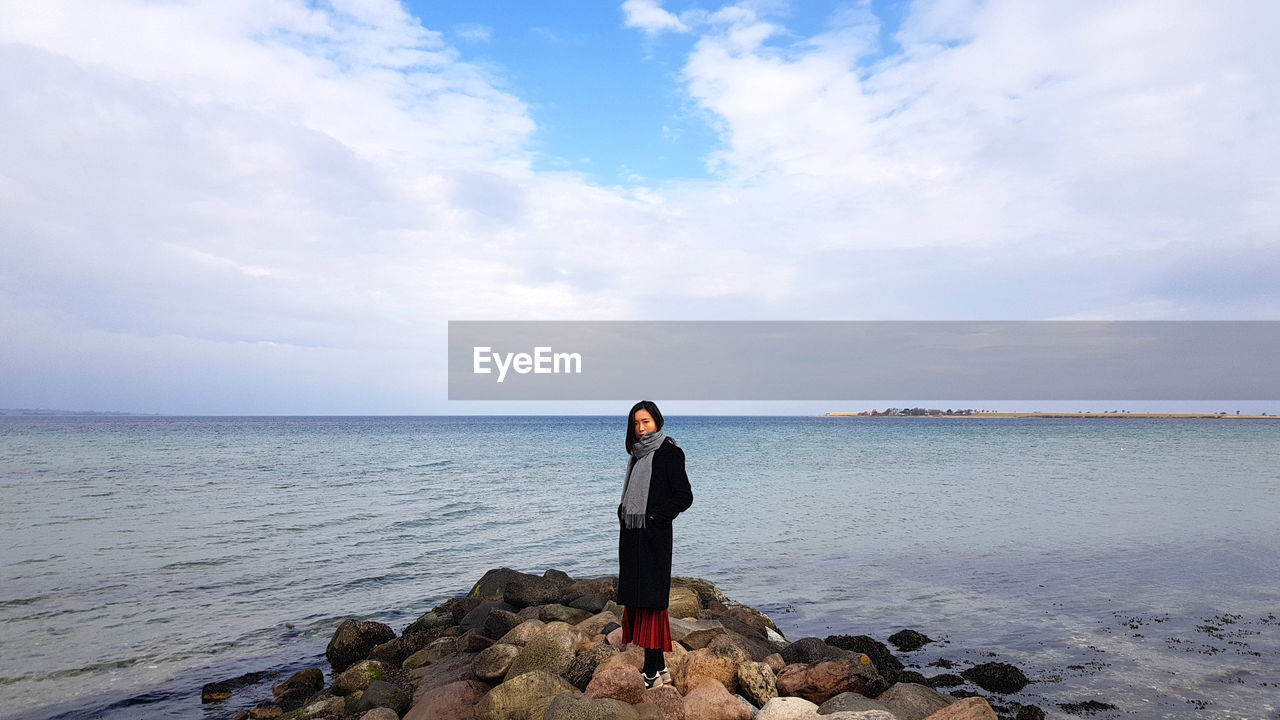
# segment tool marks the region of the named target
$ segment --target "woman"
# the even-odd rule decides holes
[[[618,515],[620,523],[618,601],[623,607],[623,646],[633,642],[646,649],[643,672],[646,688],[671,682],[665,664],[664,653],[672,650],[668,613],[673,547],[672,520],[692,504],[693,496],[685,468],[685,456],[674,440],[663,433],[663,415],[652,401],[641,401],[631,408],[628,420],[626,447],[630,455]]]

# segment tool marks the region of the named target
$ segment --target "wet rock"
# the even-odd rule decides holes
[[[457,620],[453,616],[452,612],[438,608],[427,612],[420,616],[404,630],[403,634],[408,635],[418,633],[437,628],[456,624]]]
[[[948,687],[954,687],[963,684],[964,680],[961,676],[950,673],[943,673],[926,679],[925,685],[935,688]]]
[[[686,693],[684,700],[684,708],[687,717],[699,720],[751,720],[751,709],[747,704],[736,698],[722,684],[704,680],[699,682]]]
[[[355,712],[362,713],[377,708],[389,708],[395,712],[397,716],[402,715],[409,709],[411,698],[408,693],[386,681],[374,681],[364,690],[354,708]]]
[[[998,720],[997,715],[985,699],[978,697],[973,697],[958,701],[928,716],[925,720]]]
[[[847,635],[834,635],[826,638],[825,644],[838,648],[868,655],[877,669],[882,673],[892,670],[902,670],[904,666],[901,661],[892,654],[886,645],[866,635],[851,636]]]
[[[886,706],[875,700],[866,697],[858,693],[850,692],[843,692],[831,698],[820,705],[817,712],[821,715],[827,715],[844,712],[851,713],[870,711],[880,711],[892,714],[891,710]]]
[[[534,670],[509,679],[489,691],[476,705],[474,709],[477,720],[524,720],[542,717],[552,698],[563,692],[578,692],[561,677],[539,670]]]
[[[1045,720],[1046,715],[1044,711],[1038,707],[1033,705],[1020,706],[1014,720]]]
[[[296,687],[280,694],[275,697],[275,703],[279,705],[285,713],[299,709],[311,702],[313,698],[317,695],[319,691],[315,689],[306,687]]]
[[[358,663],[345,670],[334,679],[331,691],[336,695],[346,696],[365,689],[373,682],[383,680],[385,673],[383,665],[379,661],[366,660]]]
[[[778,697],[775,673],[768,664],[761,662],[746,662],[739,664],[736,678],[739,692],[750,702],[757,707],[762,707],[771,700]]]
[[[274,702],[267,701],[259,704],[250,709],[249,716],[252,720],[273,720],[280,717],[284,714],[283,708]]]
[[[345,621],[338,627],[326,648],[326,656],[334,672],[340,673],[355,664],[367,658],[373,648],[396,637],[394,630],[385,624],[374,622],[349,619]]]
[[[473,680],[463,680],[447,684],[430,690],[417,696],[411,708],[402,720],[475,720],[474,707],[485,694],[491,689],[489,685]]]
[[[897,683],[883,693],[876,697],[876,701],[886,706],[896,715],[903,720],[922,720],[931,714],[952,704],[956,699],[944,695],[926,686],[912,683]]]
[[[497,608],[492,608],[485,618],[481,633],[490,639],[497,640],[503,637],[516,627],[524,623],[526,619],[513,612]]]
[[[515,659],[519,655],[521,648],[514,645],[498,643],[491,646],[479,652],[473,660],[473,672],[478,679],[491,681],[495,680],[500,681],[507,673]]]
[[[641,674],[632,668],[615,668],[595,673],[584,693],[587,698],[610,698],[630,704],[636,704],[642,702],[645,686]]]
[[[308,689],[315,693],[324,688],[324,675],[322,670],[318,668],[308,668],[295,673],[283,682],[273,687],[273,695],[278,697],[292,690],[300,688]]]
[[[546,630],[541,634],[534,636],[520,651],[508,670],[507,677],[514,677],[532,670],[539,670],[559,676],[566,672],[575,656],[572,636],[562,632],[550,632]]]
[[[602,645],[577,655],[563,675],[574,687],[581,691],[585,691],[599,666],[609,658],[618,653],[617,649],[608,645]]]
[[[664,685],[645,690],[643,696],[644,703],[656,706],[660,710],[663,720],[686,720],[687,716],[684,707],[684,698],[674,686]]]
[[[1020,669],[1008,663],[988,662],[973,667],[961,672],[962,676],[987,691],[1003,694],[1008,694],[1020,692],[1030,682]]]
[[[674,585],[670,588],[668,614],[670,618],[697,618],[702,608],[697,594],[691,587],[678,586]]]
[[[202,703],[223,701],[231,697],[234,692],[246,686],[255,684],[270,676],[269,672],[253,672],[225,680],[206,684],[202,688]]]
[[[799,697],[775,697],[764,704],[756,716],[756,720],[809,720],[818,709],[818,705]]]
[[[1058,706],[1066,712],[1073,714],[1090,714],[1106,710],[1112,710],[1117,708],[1113,705],[1095,700],[1089,700],[1084,702],[1072,703],[1063,703]]]
[[[810,664],[840,656],[841,651],[828,645],[820,639],[815,637],[806,637],[791,643],[781,650],[780,654],[787,664],[800,663]]]
[[[897,683],[911,683],[920,685],[929,686],[928,679],[922,674],[918,672],[910,670],[902,670],[892,671],[883,672],[882,675],[891,685]]]
[[[802,697],[816,704],[820,704],[843,692],[854,692],[873,697],[888,689],[888,685],[871,664],[868,656],[860,655],[860,660],[845,658],[806,665],[802,668],[786,668],[777,680],[779,695]]]
[[[467,598],[478,598],[484,601],[503,601],[505,587],[515,579],[525,574],[510,568],[498,568],[487,571],[468,593]]]
[[[570,607],[586,611],[592,614],[596,614],[602,612],[610,598],[598,593],[589,593],[578,597],[567,604]]]
[[[905,629],[889,636],[888,641],[900,651],[908,652],[917,650],[933,641],[932,639],[917,631],[909,629]]]

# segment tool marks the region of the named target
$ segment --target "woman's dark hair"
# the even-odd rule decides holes
[[[646,410],[652,416],[657,430],[661,430],[664,424],[663,416],[655,403],[648,400],[642,400],[634,405],[631,409],[628,418],[626,436],[626,451],[630,453],[632,447],[638,440],[635,434],[634,425],[636,412],[642,409]]]

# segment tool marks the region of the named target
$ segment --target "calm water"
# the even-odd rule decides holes
[[[1037,682],[1017,697],[1065,718],[1055,704],[1097,699],[1119,707],[1093,717],[1280,718],[1280,421],[673,417],[665,429],[685,448],[696,502],[677,522],[675,572],[713,579],[731,597],[769,612],[790,639],[840,633],[885,636],[908,626],[942,641],[904,658],[922,665],[944,657],[964,665],[996,657],[1020,665]],[[223,717],[270,692],[267,683],[220,706],[200,707],[199,685],[257,669],[291,670],[319,658],[333,629],[347,616],[381,620],[399,628],[446,598],[466,592],[488,568],[505,566],[539,573],[552,566],[580,576],[615,572],[616,506],[624,464],[622,417],[435,417],[427,418],[0,418],[0,717]]]

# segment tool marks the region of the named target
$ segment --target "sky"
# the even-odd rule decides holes
[[[659,0],[437,3],[384,0],[44,0],[0,3],[0,407],[204,414],[419,414],[493,412],[626,412],[607,404],[449,402],[445,388],[448,320],[1280,320],[1280,109],[1280,5],[1268,0],[1210,3],[1172,0],[833,2]],[[685,403],[676,412],[821,412],[849,406]]]

